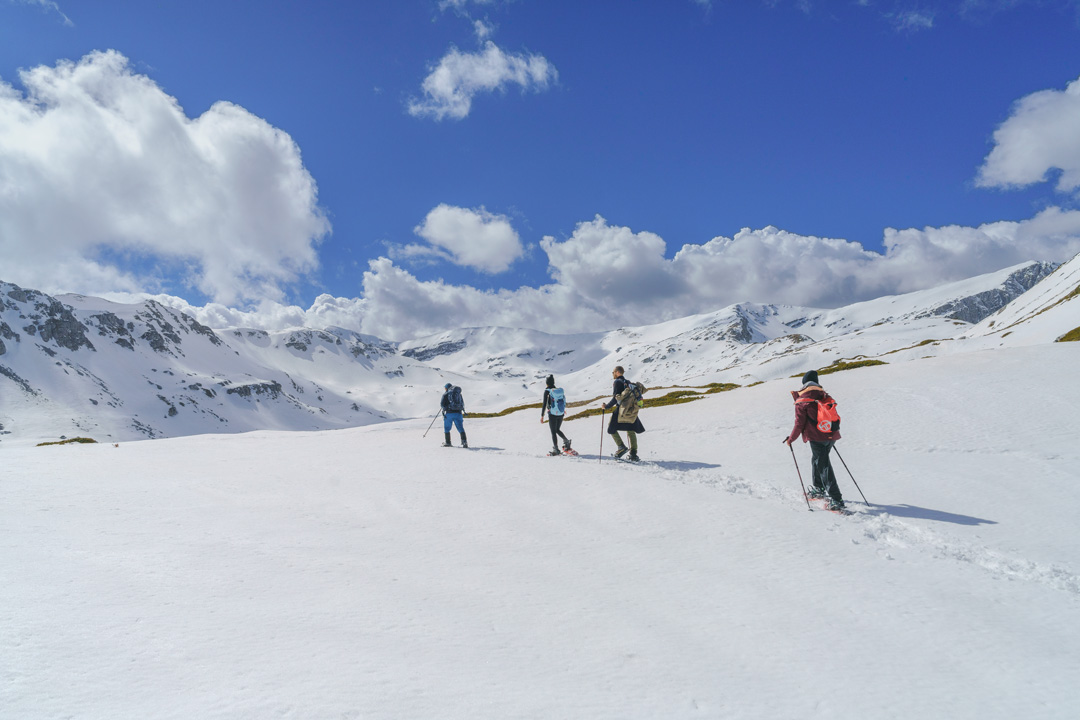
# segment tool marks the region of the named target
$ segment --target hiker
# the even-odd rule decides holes
[[[638,417],[638,406],[636,401],[632,396],[631,383],[624,378],[624,368],[616,365],[612,373],[614,379],[612,399],[603,405],[603,409],[613,409],[607,431],[614,439],[617,449],[613,456],[620,459],[629,452],[628,461],[639,461],[637,435],[645,431]],[[620,436],[618,431],[626,431],[629,443],[629,449],[624,443]]]
[[[440,400],[444,418],[444,442],[443,447],[452,447],[450,432],[452,426],[456,426],[461,438],[461,447],[468,448],[467,440],[463,425],[463,415],[465,411],[461,388],[447,382],[444,387],[445,392]]]
[[[546,379],[546,388],[543,395],[541,417],[541,422],[544,422],[545,413],[547,413],[549,426],[553,444],[553,451],[549,452],[550,457],[560,455],[558,439],[561,437],[563,441],[563,451],[569,453],[571,449],[571,441],[561,430],[561,425],[565,415],[566,403],[564,390],[556,387],[554,376],[550,374]]]
[[[823,499],[827,493],[830,499],[829,510],[843,510],[845,505],[839,489],[829,456],[834,444],[840,437],[838,422],[829,433],[819,429],[817,420],[818,401],[833,400],[820,385],[817,372],[812,370],[804,375],[802,379],[803,384],[800,390],[791,392],[795,405],[795,423],[792,432],[784,441],[790,447],[791,443],[801,435],[804,441],[810,443],[812,454],[812,473],[813,485],[809,492],[810,498]]]

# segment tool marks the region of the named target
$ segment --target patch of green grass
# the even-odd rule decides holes
[[[828,366],[817,371],[819,376],[852,369],[863,367],[888,364],[885,361],[868,359],[866,360],[838,360]],[[793,378],[801,378],[804,374],[802,373],[789,376]]]
[[[851,361],[851,362],[840,360],[825,368],[818,371],[819,376],[832,373],[849,370],[856,368],[888,364],[880,360],[869,360]]]
[[[1057,339],[1056,342],[1075,342],[1080,341],[1080,327],[1077,327]],[[1079,286],[1077,290],[1080,290]]]
[[[541,409],[542,403],[535,403],[510,407],[495,413],[467,412],[467,418],[492,418],[505,416],[520,410],[534,409]]]
[[[685,403],[700,399],[705,395],[733,390],[742,386],[731,383],[711,383],[703,386],[680,386],[687,389],[676,390],[659,397],[645,396],[645,408]],[[521,410],[533,410],[541,408],[541,403],[535,403],[510,407],[500,411],[491,413],[469,412],[467,417],[477,419],[502,417]],[[578,413],[566,416],[563,421],[568,421],[601,414],[601,408],[590,408]],[[594,398],[568,403],[567,408],[579,408],[606,400],[608,396],[598,396]],[[650,388],[649,392],[654,392],[667,388]]]
[[[86,444],[95,444],[98,442],[91,438],[77,437],[59,441],[38,443],[37,447],[56,445],[63,445],[75,443]]]
[[[706,394],[710,394],[729,391],[741,387],[740,385],[731,383],[710,383],[706,388]]]

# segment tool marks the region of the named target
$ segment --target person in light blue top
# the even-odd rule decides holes
[[[556,387],[554,376],[550,374],[546,380],[546,386],[542,403],[541,420],[543,424],[545,413],[547,414],[554,449],[548,455],[556,456],[562,454],[559,449],[559,437],[563,439],[563,452],[569,453],[571,449],[571,441],[561,430],[561,425],[564,418],[567,405],[564,390]]]

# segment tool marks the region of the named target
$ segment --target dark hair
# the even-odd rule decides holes
[[[547,388],[555,388],[556,385],[554,375],[549,375],[546,379],[546,384]]]
[[[621,366],[616,366],[613,371],[614,372],[619,372],[620,374],[624,374],[625,372],[623,367]]]

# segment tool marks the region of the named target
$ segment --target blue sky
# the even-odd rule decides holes
[[[1080,1],[802,2],[736,0],[398,0],[382,2],[130,2],[0,1],[0,279],[50,291],[165,294],[212,324],[337,324],[396,339],[467,325],[503,324],[561,332],[660,321],[741,301],[833,306],[959,279],[1031,259],[1062,260],[1080,250]]]

